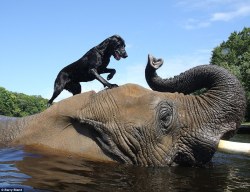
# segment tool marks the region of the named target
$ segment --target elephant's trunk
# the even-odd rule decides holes
[[[157,75],[156,71],[163,63],[163,59],[157,59],[150,55],[149,54],[147,66],[145,72],[146,80],[151,89],[162,92],[177,92],[187,94],[189,94],[206,87],[207,91],[199,96],[194,96],[195,100],[203,106],[208,106],[213,109],[212,113],[214,118],[219,118],[219,123],[230,124],[234,123],[234,129],[238,128],[243,118],[245,113],[246,103],[245,93],[239,81],[235,76],[230,73],[225,69],[214,65],[204,65],[198,66],[178,75],[173,78],[163,79]],[[209,113],[209,111],[205,109],[207,116]]]
[[[243,92],[241,86],[238,80],[233,75],[229,73],[224,69],[220,67],[213,65],[203,65],[196,67],[181,74],[172,78],[167,79],[163,79],[157,75],[156,70],[161,67],[163,63],[163,59],[157,59],[150,55],[148,57],[148,63],[145,72],[146,80],[151,89],[156,91],[165,92],[178,92],[186,94],[192,93],[203,88],[209,89],[214,88],[218,90],[229,92],[230,91],[238,91],[239,93]]]

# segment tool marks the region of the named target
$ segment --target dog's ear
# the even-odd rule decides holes
[[[112,40],[116,42],[113,43],[117,44],[118,42],[123,45],[125,46],[125,41],[120,37],[122,36],[117,35],[113,35],[113,36],[109,38],[114,39]]]
[[[119,41],[119,35],[118,37],[115,35],[114,35],[110,37],[109,36],[108,41],[110,46],[115,47],[116,47]]]
[[[120,39],[122,38],[118,35],[116,34],[112,36],[111,37],[119,39]]]

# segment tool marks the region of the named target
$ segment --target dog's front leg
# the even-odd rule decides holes
[[[112,79],[116,72],[116,70],[115,69],[107,68],[103,70],[102,73],[111,73],[107,76],[107,80],[108,80]]]
[[[100,76],[95,68],[93,68],[89,70],[89,73],[95,76],[96,79],[103,84],[104,87],[106,87],[106,86],[111,89],[111,88],[118,87],[118,85],[116,84],[111,84],[105,80],[102,76]]]

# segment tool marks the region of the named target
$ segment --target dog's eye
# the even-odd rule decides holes
[[[116,49],[124,49],[126,48],[122,45],[118,45],[117,44]]]

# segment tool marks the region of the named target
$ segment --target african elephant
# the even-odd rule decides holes
[[[155,58],[149,55],[145,73],[147,82],[153,91],[134,84],[128,84],[112,89],[107,89],[96,93],[92,91],[70,97],[55,104],[43,112],[35,115],[22,118],[1,117],[0,126],[0,143],[7,145],[22,145],[45,149],[47,151],[52,150],[52,152],[60,151],[65,154],[76,154],[90,160],[117,162],[142,166],[190,165],[188,166],[203,165],[209,162],[213,156],[221,139],[231,137],[239,127],[244,115],[246,103],[244,91],[237,78],[224,69],[213,65],[204,65],[196,67],[170,79],[163,79],[157,75],[156,70],[163,64],[163,60]],[[206,88],[206,92],[199,95],[190,94],[202,88]]]

